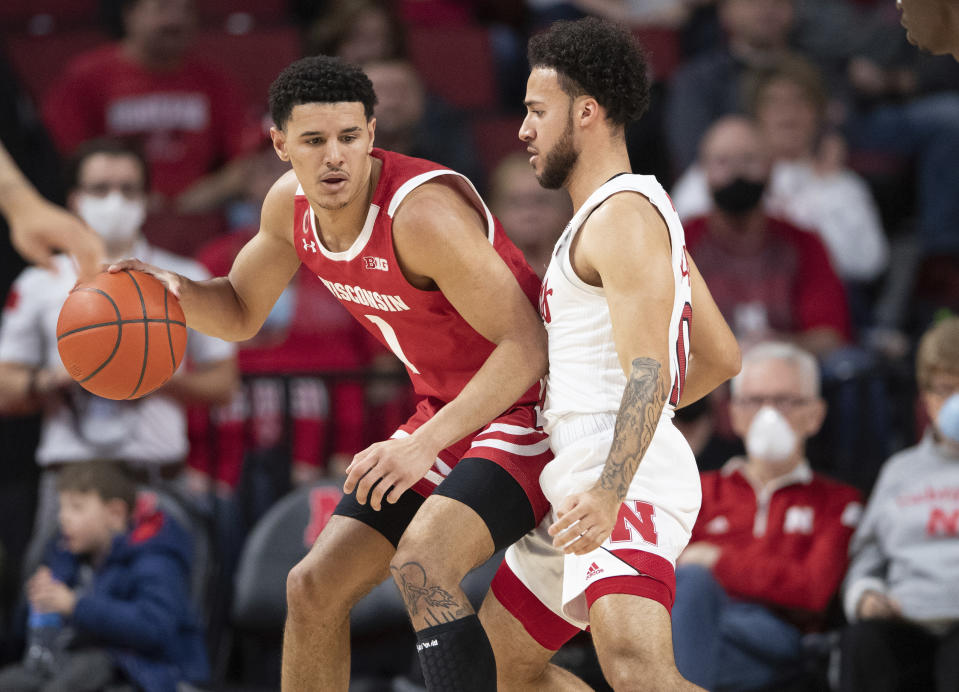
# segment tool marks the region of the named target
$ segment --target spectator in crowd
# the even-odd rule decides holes
[[[394,12],[390,3],[383,0],[332,0],[326,4],[325,11],[312,23],[307,39],[307,54],[312,55],[320,54],[338,57],[348,62],[360,65],[371,61],[401,59],[406,57],[406,43],[404,27]]]
[[[898,13],[891,3],[880,3],[866,15],[850,44],[847,78],[851,96],[845,130],[852,148],[908,158],[916,163],[916,229],[922,252],[927,255],[948,254],[959,255],[959,203],[954,184],[959,156],[959,66],[951,58],[922,55],[906,42]],[[944,4],[934,0],[926,0],[930,12]],[[909,17],[917,3],[912,3],[903,16]]]
[[[710,690],[774,689],[801,668],[801,635],[823,626],[827,608],[839,588],[845,570],[848,545],[861,509],[859,490],[812,471],[805,455],[805,441],[819,430],[825,414],[825,403],[819,396],[819,373],[815,357],[791,343],[766,341],[745,354],[741,373],[732,381],[732,426],[745,445],[745,457],[733,457],[719,470],[702,474],[703,499],[690,544],[677,560],[675,605],[672,612],[673,637],[677,667],[686,678]]]
[[[462,173],[481,190],[485,188],[478,156],[467,120],[462,114],[435,96],[428,94],[415,67],[407,60],[391,59],[364,63],[363,68],[373,84],[377,97],[375,143],[378,147],[415,157],[429,159]]]
[[[846,691],[959,690],[959,461],[959,318],[949,316],[928,330],[919,342],[916,370],[920,399],[931,422],[920,443],[891,457],[882,470],[850,547],[851,563],[844,587],[844,607],[850,625],[843,633],[841,648],[841,689]]]
[[[0,411],[11,414],[43,410],[43,426],[36,458],[43,470],[34,536],[48,535],[56,515],[55,470],[72,462],[105,456],[127,459],[151,480],[178,476],[188,451],[184,405],[189,402],[206,404],[229,401],[237,382],[233,345],[190,331],[187,343],[187,363],[159,390],[138,400],[114,401],[94,396],[72,381],[61,364],[57,350],[56,326],[60,307],[77,279],[69,257],[57,256],[53,271],[29,267],[17,278],[8,297],[0,329]],[[198,263],[152,248],[143,239],[139,228],[146,215],[148,176],[145,160],[134,149],[114,140],[94,140],[81,146],[68,167],[69,207],[103,237],[108,260],[134,255],[151,257],[155,264],[175,268],[200,280],[209,276]],[[41,546],[34,543],[27,555],[35,562]]]
[[[99,690],[128,681],[148,692],[174,692],[182,682],[203,684],[210,676],[202,629],[190,608],[191,541],[187,532],[169,517],[155,511],[149,514],[136,511],[134,482],[118,462],[93,461],[71,465],[57,480],[59,503],[59,534],[51,540],[42,564],[27,583],[27,595],[32,612],[57,615],[59,633],[52,638],[45,658],[35,646],[28,649],[23,663],[0,670],[0,688],[7,692],[30,692],[38,690]]]
[[[541,279],[545,273],[555,244],[573,213],[568,195],[561,191],[544,188],[539,183],[530,165],[528,154],[516,153],[504,157],[491,174],[490,208],[501,222],[506,233],[525,255],[527,261]]]
[[[768,180],[770,164],[761,136],[753,122],[739,116],[728,116],[714,125],[704,138],[699,161],[714,205],[709,214],[685,222],[687,246],[709,286],[719,308],[743,345],[773,338],[789,339],[824,358],[844,345],[851,334],[845,291],[829,260],[826,249],[818,236],[765,213],[761,204]]]
[[[43,105],[43,117],[62,153],[70,155],[83,140],[106,135],[136,140],[147,157],[155,198],[175,200],[179,212],[200,212],[215,209],[238,191],[245,176],[244,153],[259,135],[259,127],[252,121],[238,86],[232,78],[207,62],[194,42],[196,18],[194,0],[125,0],[123,9],[124,39],[77,56],[66,65],[62,77],[50,88]]]
[[[791,56],[766,69],[756,71],[746,78],[748,111],[755,117],[765,145],[773,162],[768,188],[764,197],[765,211],[819,234],[840,277],[849,283],[874,281],[885,269],[888,259],[888,245],[875,202],[867,185],[860,177],[845,167],[841,138],[826,131],[825,112],[828,97],[817,67],[798,56]],[[682,218],[692,218],[709,212],[713,205],[701,165],[693,165],[677,183],[671,196]]]
[[[794,17],[794,0],[718,0],[719,19],[727,35],[727,45],[689,61],[674,75],[666,108],[666,128],[673,161],[678,170],[685,170],[696,158],[698,144],[711,124],[724,115],[743,111],[741,78],[751,68],[767,68],[789,52],[788,40]]]

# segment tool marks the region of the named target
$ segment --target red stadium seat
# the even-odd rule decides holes
[[[231,0],[227,3],[222,0],[196,0],[197,9],[202,25],[214,28],[221,28],[234,33],[245,33],[258,27],[279,25],[287,22],[287,2],[283,0]]]
[[[525,146],[518,138],[519,129],[523,119],[521,116],[495,116],[489,117],[479,116],[472,119],[472,127],[475,146],[486,174],[487,179],[498,164],[505,156],[517,152],[525,152]]]
[[[6,33],[27,33],[40,35],[67,28],[91,27],[96,25],[98,18],[98,0],[1,0],[0,5],[0,27]]]
[[[232,74],[244,88],[249,101],[265,113],[269,86],[282,69],[302,55],[302,44],[298,32],[292,27],[259,28],[246,34],[231,34],[224,31],[205,31],[199,36],[197,42],[204,57],[218,64]]]
[[[429,89],[455,106],[466,109],[493,109],[496,101],[496,84],[491,46],[487,30],[482,27],[411,27],[408,36],[408,44],[411,60],[424,79]]]
[[[469,8],[456,0],[399,0],[398,5],[399,15],[406,26],[424,26],[435,27],[439,26],[454,27],[462,27],[468,25],[472,19]]]
[[[634,28],[632,32],[645,48],[647,52],[654,80],[658,82],[667,81],[681,62],[679,39],[676,31],[668,28],[651,26]]]
[[[39,103],[48,87],[56,80],[69,60],[76,55],[93,48],[110,39],[98,30],[78,30],[65,33],[55,33],[43,36],[24,35],[7,37],[6,46],[11,65],[29,94]]]

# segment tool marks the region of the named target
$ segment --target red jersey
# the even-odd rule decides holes
[[[372,155],[383,163],[363,230],[348,251],[334,253],[324,247],[317,233],[315,216],[301,188],[296,192],[294,212],[294,243],[301,260],[374,337],[393,351],[406,367],[417,394],[444,402],[452,401],[482,365],[496,346],[472,328],[439,290],[422,290],[411,285],[405,277],[394,252],[392,231],[393,215],[406,196],[420,185],[443,175],[459,177],[474,194],[463,194],[487,220],[487,235],[490,243],[510,269],[533,306],[537,304],[540,280],[464,176],[432,162],[374,148]],[[538,402],[540,391],[536,383],[518,401],[518,405]]]
[[[861,512],[861,495],[856,488],[812,472],[805,463],[764,490],[754,488],[742,471],[743,459],[734,457],[719,471],[702,473],[702,504],[690,542],[705,541],[720,546],[722,553],[712,570],[720,584],[734,598],[758,602],[773,608],[804,629],[813,628],[820,623],[826,609],[839,587],[848,563],[848,546]]]
[[[44,96],[43,119],[61,153],[70,155],[80,143],[97,136],[110,136],[136,140],[142,147],[150,168],[151,184],[154,190],[168,196],[176,195],[199,178],[217,169],[225,162],[258,146],[262,137],[259,124],[252,116],[238,85],[233,78],[195,53],[188,56],[176,68],[161,71],[149,70],[126,55],[120,43],[112,43],[77,56],[68,63],[61,77]]]

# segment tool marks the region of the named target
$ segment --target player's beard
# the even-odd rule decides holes
[[[572,112],[570,112],[565,130],[555,145],[546,155],[543,170],[537,178],[541,186],[547,189],[559,189],[563,187],[578,159],[579,153],[576,149],[573,140],[573,123]]]

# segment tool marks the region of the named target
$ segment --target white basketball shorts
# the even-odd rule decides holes
[[[671,611],[675,588],[675,561],[689,541],[701,502],[701,487],[695,459],[685,439],[665,413],[635,475],[610,537],[599,548],[584,555],[566,554],[554,547],[547,528],[558,519],[552,508],[540,525],[509,548],[492,585],[495,596],[542,646],[556,650],[578,631],[588,627],[590,605],[603,595],[614,593],[634,594],[655,600]],[[555,425],[550,436],[555,457],[544,469],[539,480],[554,509],[570,494],[588,489],[599,478],[612,442],[615,414],[568,417]]]

